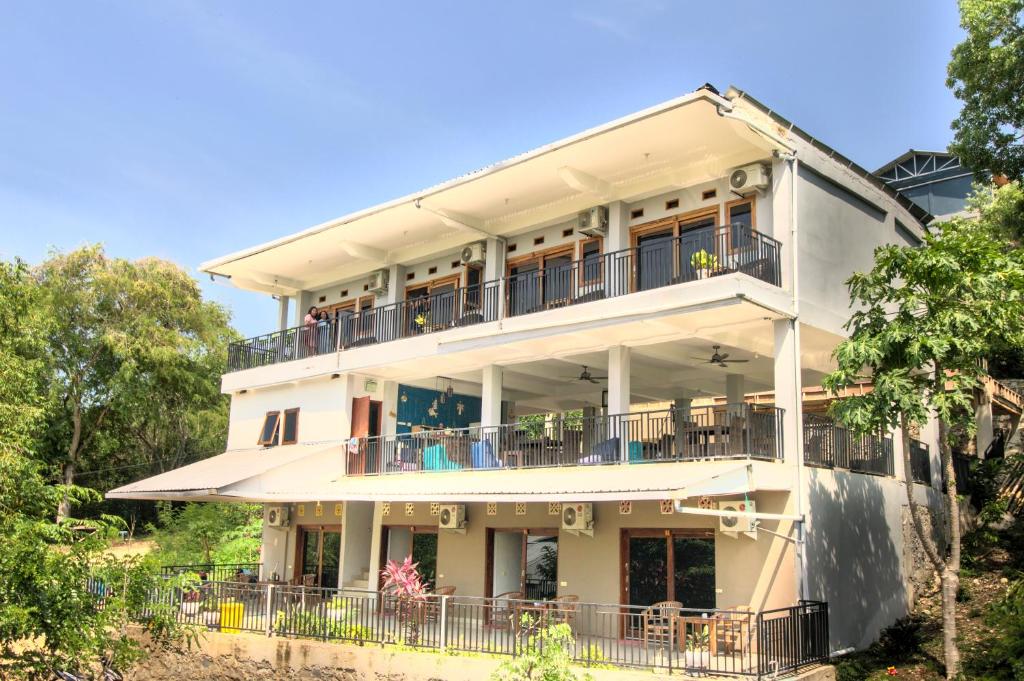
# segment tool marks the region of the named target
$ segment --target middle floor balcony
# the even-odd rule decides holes
[[[590,416],[572,412],[496,426],[433,430],[353,439],[347,444],[346,475],[355,476],[418,472],[436,472],[583,466],[731,459],[779,460],[783,459],[782,408],[744,403]]]

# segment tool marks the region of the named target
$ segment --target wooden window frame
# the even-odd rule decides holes
[[[511,270],[515,267],[532,260],[539,260],[538,272],[541,272],[539,296],[543,304],[544,298],[544,287],[545,279],[543,275],[547,259],[568,255],[571,261],[575,261],[577,251],[575,242],[565,243],[545,249],[532,252],[506,261],[506,277],[512,277]],[[510,291],[507,285],[505,295],[506,310],[509,302]],[[555,305],[552,307],[561,307],[561,305]]]
[[[671,229],[671,236],[673,240],[672,251],[673,275],[678,276],[679,259],[677,256],[678,238],[688,230],[688,225],[709,218],[714,218],[714,223],[711,228],[716,231],[721,228],[722,220],[722,207],[719,203],[685,212],[632,227],[630,231],[630,245],[634,255],[631,266],[631,290],[635,292],[638,288],[637,276],[638,272],[638,259],[636,255],[640,237],[656,232]]]
[[[737,248],[732,241],[732,228],[731,213],[733,208],[740,205],[750,204],[751,228],[752,234],[757,232],[756,208],[756,196],[749,196],[729,201],[724,204],[724,218],[723,227],[725,230],[728,247],[730,253],[734,252]]]
[[[342,524],[333,524],[314,523],[310,524],[296,524],[296,533],[295,556],[292,581],[293,585],[302,586],[302,574],[305,534],[312,532],[319,533],[320,537],[318,548],[318,564],[317,581],[322,583],[323,553],[323,532],[337,532],[343,536]],[[334,586],[324,587],[321,583],[321,588],[338,588]],[[339,577],[341,577],[340,570],[340,555],[339,558]]]
[[[576,245],[576,260],[579,264],[580,272],[578,284],[580,289],[584,289],[594,286],[602,284],[604,279],[604,265],[602,259],[604,252],[604,239],[600,236],[594,236],[577,240]],[[584,261],[584,254],[583,250],[586,245],[596,242],[598,246],[597,256],[598,258],[598,274],[596,278],[592,279],[585,278],[586,269]]]
[[[260,446],[265,446],[269,447],[278,445],[278,438],[281,428],[281,411],[267,411],[259,431],[257,444]],[[263,434],[266,429],[267,421],[272,415],[276,420],[273,432],[269,439],[264,439]]]
[[[485,598],[494,598],[493,587],[494,555],[494,536],[497,532],[520,533],[522,537],[520,572],[520,590],[525,594],[525,587],[528,543],[527,539],[530,534],[556,537],[561,544],[561,532],[559,528],[517,527],[496,527],[488,526],[486,530],[485,559]]]
[[[281,420],[282,422],[280,425],[281,445],[297,444],[298,440],[299,420],[299,416],[300,408],[291,408],[284,410]],[[284,439],[286,438],[285,434],[287,429],[285,425],[290,414],[294,414],[295,421],[294,430],[294,439]]]
[[[676,537],[695,539],[710,539],[717,541],[715,530],[708,528],[620,528],[620,602],[624,605],[629,605],[629,540],[634,537],[662,538],[666,540],[666,556],[667,600],[673,600],[674,593],[675,563],[674,552],[669,544],[672,539]]]

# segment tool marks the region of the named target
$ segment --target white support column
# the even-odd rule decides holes
[[[786,461],[796,464],[803,446],[801,429],[802,389],[800,378],[799,353],[799,333],[795,321],[788,319],[781,319],[773,322],[774,330],[774,378],[775,406],[783,409],[782,426],[784,453]]]
[[[608,232],[605,238],[604,252],[608,253],[629,248],[630,244],[629,233],[629,208],[623,201],[613,201],[608,205],[609,213],[609,219]]]
[[[308,291],[299,291],[295,297],[295,305],[292,311],[292,327],[302,326],[308,309],[312,304],[312,292]]]
[[[284,330],[289,328],[289,306],[290,298],[281,294],[278,298],[278,330]]]
[[[726,375],[726,396],[728,405],[738,405],[743,403],[745,394],[745,376],[741,374],[733,374],[731,373]]]
[[[383,567],[380,560],[382,551],[381,548],[383,517],[381,502],[373,502],[373,508],[371,530],[371,537],[368,574],[369,580],[368,589],[375,591],[378,589],[378,576]]]
[[[616,346],[609,349],[608,374],[608,415],[628,414],[630,410],[630,398],[631,394],[630,377],[630,348],[625,346]],[[620,455],[623,461],[628,461],[628,443],[629,435],[625,428],[619,427],[621,422],[616,419],[616,423],[608,422],[611,429],[610,437],[620,437]]]
[[[399,400],[399,383],[396,381],[383,381],[381,386],[382,394],[382,435],[395,435],[397,432],[397,415]]]
[[[374,302],[376,307],[387,305],[399,302],[404,299],[404,287],[406,268],[402,265],[395,264],[388,267],[388,287],[385,295]]]
[[[582,451],[585,456],[589,455],[593,442],[594,425],[597,422],[596,417],[599,411],[599,407],[587,406],[582,408],[582,414],[585,424],[582,430]]]
[[[481,408],[481,426],[485,427],[501,425],[501,412],[502,378],[503,372],[501,367],[497,365],[486,365],[482,371]]]
[[[483,276],[483,282],[498,282],[496,290],[488,286],[482,293],[482,298],[481,302],[484,308],[485,319],[488,313],[496,314],[498,319],[505,316],[505,283],[504,279],[506,268],[506,245],[503,240],[495,238],[487,238],[486,245],[485,262]]]
[[[772,163],[771,222],[771,236],[782,243],[781,270],[782,287],[789,291],[793,291],[793,261],[796,251],[796,244],[791,244],[791,226],[793,222],[793,198],[792,194],[795,179],[793,175],[792,166],[788,161],[777,159]]]

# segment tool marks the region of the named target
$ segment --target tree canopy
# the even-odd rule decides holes
[[[1024,179],[1024,91],[1024,0],[960,0],[961,27],[966,31],[966,39],[954,48],[948,70],[947,84],[963,105],[960,115],[953,123],[955,138],[949,149],[959,156],[964,165],[977,171],[985,170],[1014,179]]]

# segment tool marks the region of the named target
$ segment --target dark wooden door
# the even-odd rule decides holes
[[[371,401],[369,395],[352,399],[350,438],[364,438],[370,436],[370,417]],[[364,474],[366,465],[366,448],[362,443],[357,447],[349,446],[348,451],[348,473],[355,475]]]

